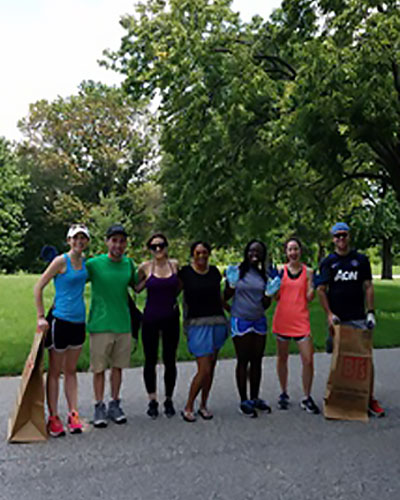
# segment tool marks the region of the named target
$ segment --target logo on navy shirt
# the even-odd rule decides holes
[[[340,280],[341,281],[357,281],[358,277],[358,271],[347,271],[339,270],[335,276],[334,279],[335,282]]]

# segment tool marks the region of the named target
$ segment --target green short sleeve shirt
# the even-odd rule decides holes
[[[91,283],[91,302],[88,322],[87,326],[90,333],[101,333],[105,332],[122,333],[129,333],[131,329],[130,315],[128,305],[128,286],[132,286],[137,283],[137,269],[133,261],[125,256],[122,257],[121,261],[116,262],[110,259],[107,254],[103,254],[90,259],[86,263],[89,279]]]

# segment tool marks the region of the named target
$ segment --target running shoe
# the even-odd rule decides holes
[[[240,403],[239,410],[242,414],[251,418],[255,418],[257,417],[257,413],[255,409],[254,402],[251,400],[245,400]]]
[[[102,401],[95,404],[94,416],[93,421],[93,425],[98,428],[103,428],[107,427],[108,423],[106,407],[105,403]]]
[[[369,404],[368,412],[370,416],[374,416],[378,418],[384,417],[385,415],[385,410],[381,407],[379,403],[375,398],[371,398]]]
[[[175,411],[172,400],[170,399],[166,399],[164,403],[164,414],[168,417],[166,418],[170,418],[174,416],[176,412]]]
[[[317,414],[321,413],[319,408],[315,403],[312,397],[310,395],[308,398],[304,398],[301,402],[300,404],[301,408],[305,410],[308,413],[313,414]]]
[[[78,434],[82,433],[83,429],[83,426],[81,420],[80,420],[78,412],[74,410],[73,412],[68,413],[67,428],[68,428],[70,434]]]
[[[266,413],[271,413],[271,408],[264,400],[257,398],[256,398],[252,400],[253,402],[254,408],[258,410],[268,412]]]
[[[54,437],[58,437],[65,436],[65,432],[62,421],[60,419],[58,415],[54,415],[56,416],[49,416],[47,426],[47,430],[50,436]]]
[[[120,399],[116,399],[118,400],[112,400],[109,402],[108,411],[108,418],[117,424],[124,424],[127,422],[127,418],[125,414],[120,405]]]
[[[277,405],[278,409],[285,410],[287,410],[290,404],[288,394],[285,392],[284,392],[279,396]]]
[[[155,400],[150,400],[148,405],[147,414],[150,418],[155,419],[157,418],[159,414],[158,407],[159,406],[157,401]]]

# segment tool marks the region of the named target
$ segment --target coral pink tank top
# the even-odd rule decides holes
[[[284,271],[282,279],[279,298],[273,320],[273,332],[282,335],[297,337],[310,335],[310,320],[306,294],[307,294],[307,268],[303,263],[301,274],[295,279],[288,277],[287,265],[284,266]]]

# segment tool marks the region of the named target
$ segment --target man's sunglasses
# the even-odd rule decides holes
[[[334,235],[334,238],[337,239],[344,239],[348,237],[348,233],[344,232],[342,233],[338,233]]]
[[[167,247],[167,244],[164,242],[160,243],[154,244],[149,245],[149,249],[153,251],[156,251],[158,249],[162,250]]]

